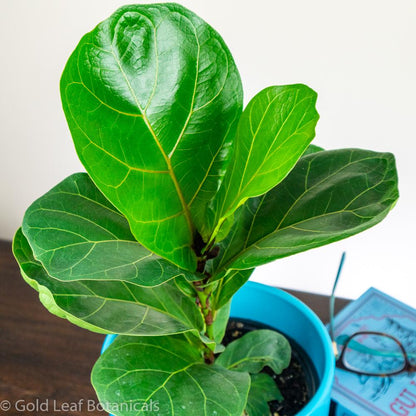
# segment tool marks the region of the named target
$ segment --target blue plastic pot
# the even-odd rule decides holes
[[[254,282],[248,282],[237,292],[232,301],[231,312],[231,317],[253,320],[270,326],[284,333],[298,343],[309,356],[316,369],[319,381],[319,385],[315,394],[308,404],[299,412],[296,416],[328,416],[330,404],[330,395],[334,377],[335,363],[330,339],[326,329],[315,313],[301,301],[284,291]],[[117,335],[108,335],[103,343],[102,352],[112,343]]]

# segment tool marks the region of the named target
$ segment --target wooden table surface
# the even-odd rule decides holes
[[[37,292],[25,283],[20,275],[19,269],[12,255],[10,242],[0,241],[0,397],[0,415],[11,416],[23,415],[28,416],[57,415],[65,416],[82,415],[106,415],[97,406],[96,396],[90,383],[90,371],[99,354],[104,336],[87,331],[49,313],[39,301]],[[289,291],[313,309],[325,323],[328,319],[328,297],[308,293]],[[337,310],[344,306],[349,300],[339,299],[336,303]],[[6,400],[12,404],[8,411]]]

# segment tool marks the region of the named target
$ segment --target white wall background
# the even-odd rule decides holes
[[[246,102],[259,90],[269,85],[303,82],[319,92],[318,109],[321,115],[314,143],[326,148],[359,147],[382,151],[391,151],[396,155],[399,173],[401,197],[398,204],[385,221],[369,231],[338,243],[281,260],[257,269],[253,276],[254,280],[290,288],[329,294],[341,252],[347,250],[347,258],[337,295],[355,298],[372,285],[416,307],[415,244],[416,229],[415,220],[416,194],[415,189],[416,53],[416,1],[352,0],[345,2],[330,0],[252,0],[182,0],[182,4],[196,12],[220,32],[233,53],[243,80]],[[76,156],[61,107],[59,93],[59,79],[67,58],[83,35],[128,0],[0,0],[1,63],[0,68],[0,142],[0,238],[11,239],[28,205],[69,174],[83,169]]]

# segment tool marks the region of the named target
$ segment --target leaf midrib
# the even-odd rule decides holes
[[[168,168],[169,174],[174,184],[177,193],[181,203],[183,212],[188,225],[188,229],[190,234],[191,240],[192,238],[194,229],[193,224],[191,220],[190,213],[181,190],[177,179],[172,167],[171,162],[168,156],[165,152],[152,127],[148,119],[147,115],[142,108],[134,91],[122,67],[120,62],[117,57],[112,48],[112,53],[116,62],[125,81],[139,110],[143,114],[143,119],[157,146],[164,159],[166,164]],[[156,61],[158,58],[156,55]]]

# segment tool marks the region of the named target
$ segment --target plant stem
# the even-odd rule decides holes
[[[210,339],[214,339],[214,334],[213,329],[214,331],[213,323],[214,321],[212,315],[212,311],[210,311],[210,319],[211,323],[208,323],[206,319],[206,334]]]
[[[200,307],[205,321],[206,327],[206,336],[212,339],[213,337],[212,331],[213,317],[213,313],[210,300],[212,293],[213,289],[211,285],[206,285],[208,286],[202,287],[204,288],[196,286],[197,294],[199,301]]]
[[[213,285],[208,284],[203,287],[204,281],[194,283],[197,295],[197,302],[201,310],[205,323],[205,336],[214,342],[213,322],[214,312],[212,309],[210,298],[211,298],[213,290]],[[212,349],[206,346],[204,353],[204,357],[206,362],[212,364],[214,361],[214,355]]]
[[[212,302],[211,298],[217,284],[210,282],[211,274],[204,269],[206,269],[207,261],[216,257],[219,252],[219,246],[214,247],[215,239],[213,239],[209,244],[205,244],[200,234],[196,234],[193,246],[198,258],[197,268],[196,272],[204,276],[200,281],[194,282],[194,288],[197,296],[196,301],[199,306],[205,322],[205,335],[207,338],[215,343],[214,338],[214,329],[213,325],[216,313],[216,312],[212,307]],[[205,361],[212,364],[214,361],[214,354],[211,348],[206,344],[205,346],[204,355]]]

